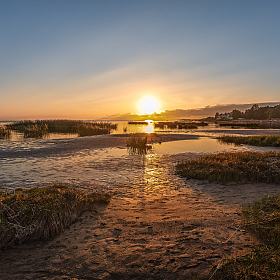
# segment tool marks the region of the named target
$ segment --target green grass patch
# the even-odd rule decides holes
[[[189,179],[207,180],[211,182],[227,183],[228,182],[255,182],[278,183],[280,182],[280,152],[238,152],[234,153],[219,153],[221,154],[203,156],[198,159],[176,164],[176,173]]]
[[[26,190],[22,189],[17,189],[14,195],[0,191],[0,248],[2,248],[32,240],[45,240],[55,236],[65,229],[79,217],[84,211],[90,211],[94,209],[94,203],[99,202],[108,203],[110,197],[106,194],[100,194],[96,193],[86,194],[74,189],[60,185],[43,188],[35,188]]]
[[[239,258],[232,258],[225,261],[221,268],[215,274],[214,279],[280,279],[280,201],[280,195],[272,197],[268,197],[244,207],[242,212],[243,216],[243,226],[258,238],[259,244],[255,246],[251,252]]]
[[[233,143],[237,145],[245,144],[249,145],[258,146],[265,146],[280,147],[280,135],[276,135],[256,136],[245,136],[247,137],[241,136],[226,136],[226,135],[218,138],[218,140],[224,143]]]

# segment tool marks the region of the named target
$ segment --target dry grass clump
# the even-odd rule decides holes
[[[0,126],[0,138],[9,138],[11,134],[11,130],[6,126]]]
[[[48,126],[45,124],[35,124],[27,126],[25,126],[23,131],[24,133],[24,138],[41,138],[47,135],[48,133]]]
[[[27,190],[21,189],[17,189],[15,194],[11,194],[0,192],[0,248],[2,248],[32,240],[46,240],[56,235],[65,229],[72,223],[84,212],[89,210],[93,210],[93,204],[96,202],[103,202],[108,203],[109,197],[107,194],[101,194],[93,193],[88,195],[73,189],[60,185],[43,188],[35,188]]]
[[[86,136],[99,135],[106,134],[110,134],[111,130],[110,127],[104,127],[96,125],[96,123],[80,123],[78,127],[78,135],[81,137]]]
[[[222,153],[215,155],[211,155],[203,156],[198,159],[177,164],[176,169],[177,173],[188,179],[198,179],[202,180],[215,181],[220,183],[224,183],[232,181],[239,182],[255,182],[280,183],[280,152],[238,152],[236,153]]]
[[[225,135],[220,137],[219,136],[218,140],[225,143],[233,143],[237,145],[244,144],[256,146],[267,146],[280,147],[280,135],[276,135],[258,136],[228,136]]]
[[[135,136],[136,137],[132,137],[128,138],[127,142],[127,146],[129,150],[130,153],[135,154],[146,154],[148,150],[149,150],[152,148],[151,144],[148,144],[147,141],[147,137]]]
[[[256,245],[253,249],[252,252],[241,257],[227,260],[222,267],[216,274],[213,279],[280,279],[280,199],[280,195],[272,197],[266,197],[260,201],[255,202],[247,206],[243,207],[243,226],[256,236],[259,241],[260,245]]]

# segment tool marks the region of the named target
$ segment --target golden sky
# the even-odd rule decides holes
[[[278,27],[280,26],[280,1],[210,1],[156,1],[65,1],[47,1],[43,2],[14,0],[3,3],[0,13],[1,27],[0,100],[1,105],[0,120],[35,119],[47,118],[98,119],[115,114],[142,113],[138,102],[148,95],[158,100],[158,110],[201,108],[208,105],[250,103],[279,101],[280,78],[280,64]]]

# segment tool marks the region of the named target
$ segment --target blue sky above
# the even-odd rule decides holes
[[[0,51],[0,101],[3,108],[0,112],[0,120],[28,118],[72,118],[95,119],[114,114],[133,113],[137,112],[137,101],[146,95],[153,95],[161,101],[162,110],[173,109],[187,109],[219,104],[279,101],[280,77],[280,38],[279,34],[280,18],[280,1],[151,1],[86,0],[76,1],[65,0],[31,1],[0,1],[0,34],[1,38]]]

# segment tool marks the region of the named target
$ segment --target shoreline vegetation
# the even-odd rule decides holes
[[[72,120],[38,120],[34,121],[19,121],[5,126],[4,130],[10,130],[8,131],[14,130],[20,132],[24,134],[24,138],[41,138],[51,133],[77,133],[79,137],[90,136],[95,135],[110,134],[112,130],[117,129],[117,124],[113,124],[109,122],[88,122]]]
[[[255,242],[250,252],[240,256],[227,257],[218,265],[211,278],[216,280],[221,279],[229,280],[240,279],[280,279],[279,251],[280,245],[280,195],[276,196],[266,197],[259,201],[255,201],[242,207],[242,220],[240,225],[256,238],[257,242]],[[203,180],[214,181],[221,183],[225,183],[231,181],[247,183],[252,182],[280,183],[280,152],[240,152],[238,153],[223,153],[215,155],[203,156],[199,159],[177,164],[176,168],[178,174],[189,179],[191,178]]]
[[[269,280],[276,279],[280,279],[279,247],[280,249],[280,196],[266,197],[259,201],[256,201],[243,207],[242,212],[242,227],[248,230],[257,239],[257,243],[253,247],[252,251],[242,256],[225,259],[220,268],[216,272],[212,279],[223,279],[227,280],[242,279],[265,279]]]
[[[110,198],[108,194],[102,193],[94,193],[86,194],[74,189],[61,185],[55,185],[50,187],[26,189],[16,189],[14,195],[0,190],[0,250],[14,245],[36,240],[47,240],[59,234],[74,222],[84,212],[94,210],[94,204],[99,203],[108,203]]]
[[[279,120],[234,120],[224,120],[220,121],[216,120],[215,123],[222,127],[226,127],[237,128],[242,127],[240,128],[257,129],[280,129],[280,124]]]
[[[223,143],[233,143],[237,145],[245,144],[247,145],[258,146],[262,146],[266,147],[267,146],[276,147],[280,147],[280,136],[278,135],[273,135],[253,136],[229,136],[225,135],[220,137],[219,136],[218,140]]]
[[[0,126],[0,139],[3,138],[1,139],[9,138],[11,134],[11,130],[5,126]]]
[[[201,121],[203,122],[196,121],[198,122],[188,121],[190,122],[176,121],[172,122],[166,121],[168,122],[161,121],[157,121],[159,122],[153,122],[155,128],[166,129],[196,129],[200,126],[208,126],[208,123]],[[149,121],[129,121],[128,124],[131,125],[145,125],[149,124]]]
[[[251,182],[280,183],[280,152],[268,151],[270,152],[244,152],[222,153],[211,155],[202,156],[197,159],[177,164],[176,169],[176,173],[187,179],[192,179],[207,180],[210,182],[226,183],[231,182],[244,183]]]

